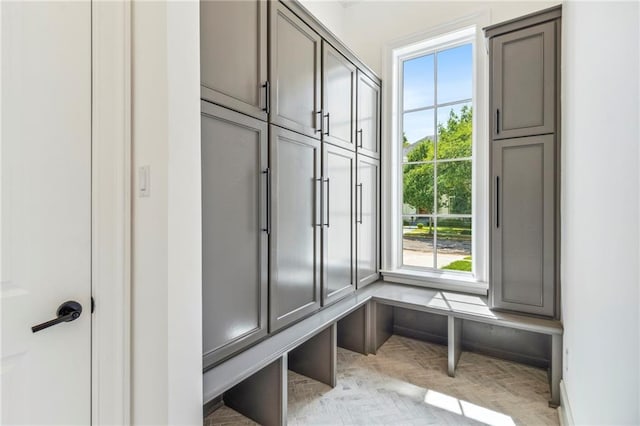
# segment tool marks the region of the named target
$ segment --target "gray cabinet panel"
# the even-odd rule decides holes
[[[267,2],[262,0],[228,1],[206,0],[200,2],[201,94],[202,98],[266,121],[266,94],[264,86],[267,79]]]
[[[492,233],[492,307],[550,316],[554,315],[555,269],[554,179],[555,172],[554,157],[554,135],[546,135],[498,141],[493,142],[493,198],[494,203]]]
[[[354,263],[355,247],[355,196],[355,153],[344,149],[327,144],[323,144],[323,196],[322,200],[323,212],[322,244],[323,248],[323,281],[322,302],[325,306],[338,300],[355,290],[355,267]]]
[[[267,166],[267,123],[202,101],[202,221],[203,243],[203,344],[205,368],[230,355],[267,334],[268,250],[267,234],[263,230],[266,219],[266,180],[263,171]]]
[[[380,87],[375,83],[364,73],[358,71],[357,98],[357,120],[356,125],[357,133],[356,140],[359,153],[370,156],[374,158],[380,158]]]
[[[380,218],[379,214],[380,208],[380,165],[379,161],[358,155],[357,164],[356,208],[357,234],[357,280],[359,288],[377,280],[379,276],[380,252]]]
[[[555,132],[556,80],[556,23],[552,21],[492,38],[492,52],[493,122],[492,129],[493,139],[500,139],[550,133]]]
[[[319,141],[272,125],[270,129],[270,158],[272,170],[272,232],[270,240],[270,331],[274,331],[300,319],[318,309],[320,305],[321,213],[320,208],[321,174],[321,150]]]
[[[320,138],[320,107],[321,37],[279,2],[275,1],[270,3],[270,77],[271,81],[270,114],[271,123],[302,133],[315,138]]]
[[[322,42],[323,56],[322,68],[323,82],[322,90],[323,94],[322,112],[323,116],[323,141],[331,143],[348,149],[355,150],[355,118],[356,86],[356,67],[328,43]]]

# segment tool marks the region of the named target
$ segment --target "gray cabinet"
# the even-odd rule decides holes
[[[268,254],[268,239],[266,231],[267,183],[265,171],[267,167],[267,124],[258,120],[203,101],[201,105],[202,155],[203,307],[203,364],[206,368],[261,338],[267,334]]]
[[[492,62],[492,90],[493,116],[492,135],[493,139],[501,139],[551,133],[555,132],[556,86],[556,21],[550,21],[497,36],[491,39]]]
[[[323,141],[355,151],[355,128],[356,78],[356,67],[332,46],[323,41],[322,46],[323,53],[322,70],[322,86],[323,100],[322,104],[323,124]]]
[[[271,85],[270,92],[270,122],[315,138],[320,138],[321,128],[321,37],[282,4],[273,0],[270,4],[270,79]]]
[[[362,72],[358,70],[357,95],[357,113],[356,126],[357,136],[356,136],[358,152],[365,155],[375,158],[380,158],[380,86]]]
[[[272,204],[271,208],[270,263],[270,287],[269,292],[270,314],[270,331],[274,331],[294,322],[315,311],[320,307],[321,273],[321,229],[323,220],[320,201],[322,188],[321,169],[321,144],[318,140],[271,125],[270,129],[271,193]]]
[[[554,231],[555,199],[554,135],[544,135],[492,142],[492,174],[494,189],[493,197],[492,252],[492,307],[550,316],[554,316],[555,280],[555,235]]]
[[[225,1],[206,0],[200,2],[201,94],[202,98],[263,120],[267,120],[267,2],[263,0]]]
[[[356,227],[357,287],[361,288],[379,279],[380,249],[380,218],[379,214],[380,208],[380,161],[363,156],[358,155],[357,162],[356,207]]]
[[[325,306],[338,300],[356,289],[356,280],[354,259],[355,253],[355,192],[356,164],[354,152],[328,144],[323,144],[323,194],[322,198],[323,214],[322,240],[323,254],[322,304]]]

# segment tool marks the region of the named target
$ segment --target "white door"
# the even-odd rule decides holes
[[[91,418],[91,145],[91,2],[1,2],[0,6],[1,32],[1,260],[0,268],[1,328],[1,424],[90,424]],[[72,322],[63,322],[34,333],[31,327],[57,317],[57,308],[65,301],[77,301],[82,307],[82,314]]]

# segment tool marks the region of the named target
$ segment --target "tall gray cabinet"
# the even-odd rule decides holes
[[[205,370],[247,347],[337,301],[379,278],[380,108],[380,80],[296,1],[258,0],[235,1],[202,0],[201,7],[202,186],[203,213],[203,325],[204,365]]]
[[[557,315],[558,275],[558,258],[559,124],[559,61],[560,7],[554,7],[528,16],[486,28],[486,35],[490,39],[491,101],[492,122],[491,127],[491,206],[492,212],[490,286],[490,301],[493,308],[553,317]]]

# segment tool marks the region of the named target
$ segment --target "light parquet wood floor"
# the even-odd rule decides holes
[[[338,385],[333,388],[289,371],[288,424],[293,426],[302,425],[471,425],[484,424],[507,425],[558,425],[557,410],[548,407],[549,391],[546,371],[524,365],[467,352],[462,353],[454,379],[447,375],[447,347],[396,336],[392,336],[380,349],[377,355],[365,356],[338,348]],[[222,425],[243,425],[256,424],[224,406],[205,419],[205,426]]]

